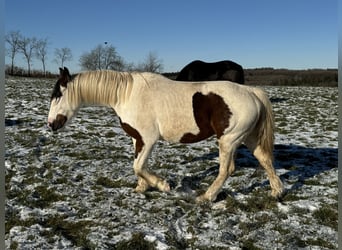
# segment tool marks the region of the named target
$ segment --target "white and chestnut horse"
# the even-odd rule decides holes
[[[283,186],[273,167],[273,117],[271,104],[266,95],[262,90],[225,81],[194,83],[172,81],[158,74],[146,73],[132,73],[109,71],[90,71],[71,76],[66,67],[60,70],[60,76],[53,90],[48,120],[48,126],[54,131],[61,129],[74,116],[81,105],[103,105],[113,108],[120,119],[121,126],[126,133],[132,137],[135,150],[134,171],[138,178],[137,192],[145,192],[150,186],[166,192],[170,191],[170,187],[167,182],[146,170],[146,163],[153,146],[158,139],[183,143],[194,143],[216,135],[219,145],[219,173],[216,179],[204,194],[197,198],[198,201],[214,200],[228,176],[232,174],[235,168],[234,157],[236,149],[243,143],[248,147],[268,174],[273,197],[279,197],[283,191]]]

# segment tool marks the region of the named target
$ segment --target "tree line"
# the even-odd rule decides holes
[[[107,69],[121,71],[136,71],[155,72],[160,73],[163,69],[163,65],[162,60],[158,58],[157,54],[153,52],[149,52],[143,62],[137,64],[133,63],[127,63],[117,52],[114,46],[104,43],[104,45],[100,44],[90,51],[82,54],[79,60],[80,65],[82,69],[89,70],[105,70]]]
[[[14,75],[17,72],[15,72],[18,68],[15,64],[15,58],[18,54],[22,54],[27,64],[27,75],[31,77],[31,69],[32,61],[35,59],[39,60],[42,64],[42,70],[44,75],[46,76],[46,68],[48,49],[49,42],[47,38],[39,39],[35,37],[27,37],[21,34],[20,31],[11,31],[6,34],[5,39],[6,45],[6,52],[11,61],[8,74]],[[56,48],[54,52],[55,57],[54,60],[57,64],[63,65],[65,61],[69,61],[72,60],[72,54],[70,49],[65,47],[66,48]]]
[[[10,65],[6,65],[6,74],[15,75],[26,75],[31,76],[31,74],[41,76],[54,75],[46,71],[46,67],[49,43],[48,38],[39,39],[35,37],[25,37],[18,31],[11,31],[6,34],[5,40],[6,42],[6,52],[11,61]],[[337,86],[338,78],[338,73],[337,69],[326,69],[295,70],[266,68],[258,68],[256,69],[244,69],[245,79],[247,85],[300,85],[323,86]],[[161,73],[163,69],[163,61],[157,57],[157,53],[149,52],[142,63],[128,63],[119,55],[114,46],[105,42],[96,46],[88,52],[83,53],[79,59],[79,64],[83,70],[99,70],[108,69],[120,71],[144,71]],[[72,50],[66,46],[62,48],[55,48],[53,62],[63,68],[66,62],[73,60]],[[27,71],[15,65],[15,59],[18,54],[22,54],[27,64]],[[34,59],[38,60],[42,66],[42,71],[31,70],[31,66]],[[175,79],[179,72],[174,72],[170,73],[164,73],[165,76],[171,79]]]
[[[293,86],[331,86],[336,87],[338,82],[338,69],[319,69],[297,70],[282,69],[266,68],[259,68],[255,69],[244,69],[245,76],[245,80],[246,84],[250,85],[254,85]]]
[[[79,64],[83,70],[101,70],[108,69],[122,71],[141,71],[156,72],[160,73],[163,69],[163,65],[162,60],[158,58],[157,54],[153,52],[149,52],[143,62],[137,64],[135,63],[128,63],[119,55],[114,46],[104,42],[104,44],[100,44],[96,46],[91,50],[82,54],[79,59]],[[34,37],[26,37],[19,32],[21,31],[10,31],[5,35],[6,49],[6,54],[11,60],[10,65],[7,66],[6,73],[13,75],[17,74],[23,70],[15,65],[15,59],[18,54],[22,54],[27,64],[27,75],[31,77],[32,70],[31,68],[33,60],[35,59],[41,62],[43,75],[46,76],[47,74],[46,68],[49,42],[48,38],[41,39]],[[53,62],[59,65],[60,67],[64,67],[64,63],[73,59],[72,51],[69,47],[54,48],[54,57]]]

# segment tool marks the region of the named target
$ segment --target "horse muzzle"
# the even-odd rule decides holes
[[[51,131],[56,131],[60,129],[64,126],[67,121],[67,117],[63,115],[59,114],[56,117],[56,119],[52,121],[48,121],[48,127],[53,130]]]

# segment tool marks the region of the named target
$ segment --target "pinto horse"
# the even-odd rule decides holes
[[[203,195],[198,197],[197,201],[212,201],[216,199],[217,195],[228,176],[232,174],[235,168],[234,161],[234,155],[238,146],[243,143],[248,147],[268,174],[273,197],[279,197],[283,191],[283,186],[273,167],[273,116],[270,102],[264,92],[260,89],[228,82],[210,82],[190,83],[186,84],[170,80],[158,74],[146,73],[133,73],[109,71],[90,71],[71,76],[66,67],[60,70],[60,76],[53,90],[48,118],[48,126],[54,131],[61,129],[74,116],[81,105],[103,105],[113,108],[120,119],[121,126],[126,133],[132,137],[135,150],[134,171],[138,179],[136,192],[145,192],[150,186],[166,192],[170,191],[170,186],[166,181],[147,171],[146,166],[147,159],[151,152],[153,146],[158,139],[183,143],[194,143],[216,135],[219,146],[219,175]]]
[[[195,60],[188,64],[181,70],[176,79],[178,81],[210,81],[223,80],[230,81],[242,84],[244,84],[244,72],[242,66],[232,61],[227,60],[223,61],[209,63],[198,60]]]

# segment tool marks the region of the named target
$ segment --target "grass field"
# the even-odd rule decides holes
[[[150,169],[171,182],[172,191],[168,194],[153,190],[143,194],[134,193],[136,178],[132,170],[133,150],[130,138],[124,134],[112,110],[101,107],[90,107],[81,109],[78,115],[64,132],[53,134],[47,130],[46,125],[50,96],[54,81],[22,78],[8,78],[6,82],[5,115],[6,120],[5,141],[6,191],[6,247],[10,249],[139,249],[201,249],[337,249],[337,151],[338,145],[337,88],[265,86],[273,105],[276,124],[275,166],[288,191],[281,204],[270,197],[270,188],[266,176],[250,153],[243,147],[239,149],[236,161],[236,171],[226,182],[216,202],[196,205],[194,199],[198,193],[204,191],[218,174],[218,151],[215,139],[189,145],[158,142],[149,161]]]

